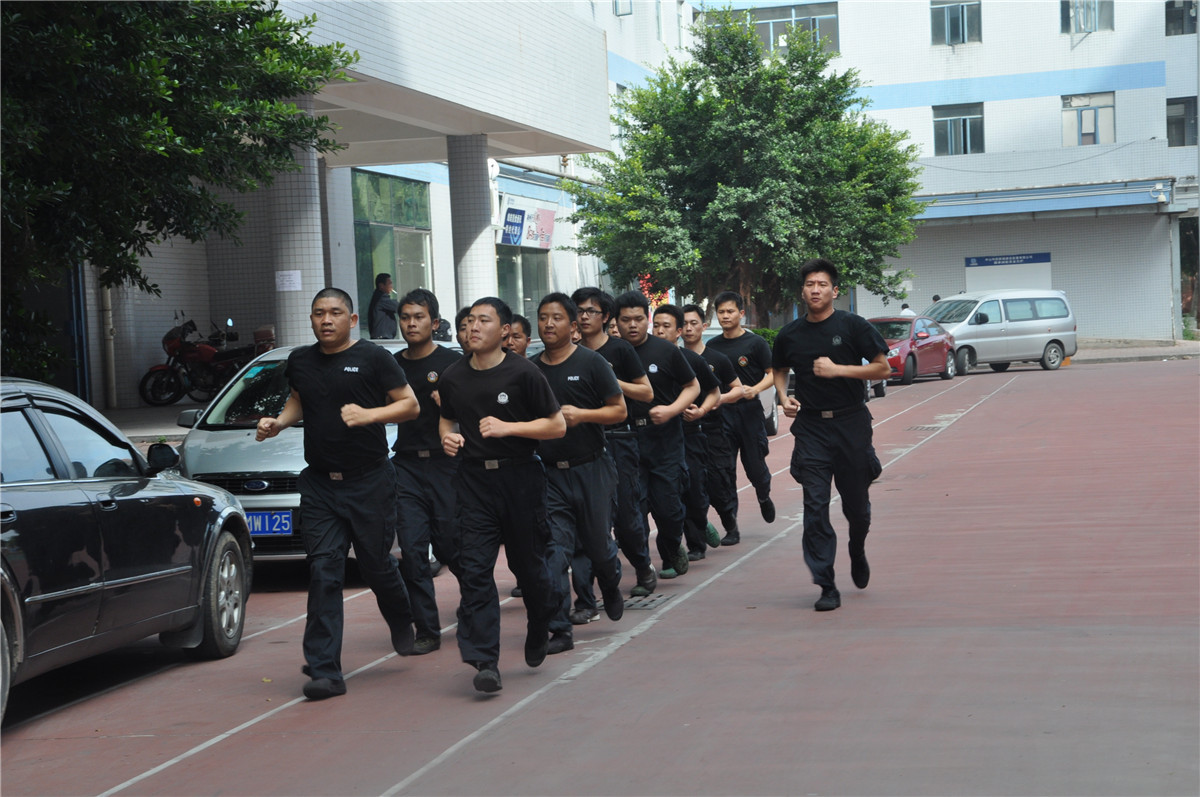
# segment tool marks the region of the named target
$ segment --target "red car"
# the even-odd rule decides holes
[[[955,343],[953,337],[933,319],[922,316],[898,316],[868,319],[870,323],[878,330],[889,346],[888,359],[891,370],[891,380],[899,380],[903,384],[911,384],[916,377],[936,375],[943,379],[952,379],[956,373],[955,356]]]

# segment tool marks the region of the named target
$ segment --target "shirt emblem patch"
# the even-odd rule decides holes
[[[429,383],[435,383],[438,381],[439,375],[436,371],[431,371],[427,374],[426,378]]]
[[[835,335],[832,340],[832,344],[835,346],[840,346],[843,341],[840,335]]]
[[[570,375],[566,377],[568,382],[575,382],[580,381],[581,377],[577,375]]]
[[[656,363],[651,363],[647,369],[649,373],[657,373],[659,369]]]
[[[748,356],[743,355],[738,358],[738,362],[739,366],[744,367],[748,366]]]
[[[358,366],[344,366],[344,372],[353,373],[358,373],[359,371]]]
[[[497,397],[497,402],[502,405],[508,404],[509,400],[509,396],[504,392],[500,392]]]

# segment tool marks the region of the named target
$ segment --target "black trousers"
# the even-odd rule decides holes
[[[804,509],[802,545],[806,562],[817,585],[835,586],[834,562],[837,549],[836,535],[830,520],[831,483],[835,485],[841,498],[842,511],[848,522],[849,546],[861,548],[870,529],[871,517],[869,486],[880,475],[882,468],[873,446],[872,416],[865,406],[862,411],[829,419],[803,413],[798,414],[791,428],[795,443],[790,470],[792,476],[803,487]]]
[[[344,622],[343,599],[346,560],[349,549],[353,545],[359,571],[375,596],[380,612],[392,630],[413,622],[408,596],[397,562],[390,553],[396,537],[395,518],[395,470],[381,459],[380,466],[357,479],[341,481],[307,468],[299,476],[301,529],[310,574],[306,623],[303,641],[304,656],[314,678],[342,679],[341,653]]]
[[[661,425],[650,423],[637,427],[640,471],[645,497],[643,516],[648,513],[653,516],[657,527],[657,548],[665,569],[672,567],[683,537],[684,509],[680,494],[680,486],[685,478],[684,446],[682,422],[678,416]]]
[[[459,573],[457,535],[455,529],[452,481],[458,466],[458,459],[444,456],[425,458],[398,453],[392,460],[397,476],[397,493],[396,510],[398,537],[402,555],[400,570],[408,590],[418,638],[440,638],[441,627],[432,572],[427,553],[431,544],[435,557],[457,577]]]
[[[708,457],[706,467],[706,486],[710,504],[720,518],[724,530],[731,531],[737,524],[736,462],[735,455],[730,444],[723,410],[715,419],[702,421],[702,427],[705,434],[708,451]]]
[[[726,419],[730,446],[735,455],[739,452],[743,468],[749,481],[754,487],[759,503],[770,498],[771,475],[765,461],[769,451],[761,403],[756,399],[745,399],[740,402],[722,407],[722,413],[729,413]],[[736,509],[737,501],[735,492],[734,504]]]
[[[705,533],[708,522],[709,498],[707,490],[707,461],[709,456],[707,438],[704,432],[699,428],[685,428],[685,458],[687,473],[686,485],[682,493],[685,511],[684,535],[689,552],[705,552],[707,548]]]
[[[453,480],[456,500],[456,523],[459,535],[460,593],[457,638],[463,662],[499,662],[500,608],[494,573],[500,546],[504,544],[508,565],[522,589],[528,628],[546,630],[561,598],[549,575],[546,556],[550,542],[545,471],[540,460],[533,458],[526,462],[506,465],[496,470],[487,470],[478,460],[462,460]]]
[[[610,530],[612,495],[616,480],[616,471],[610,458],[603,455],[595,461],[566,469],[547,467],[548,513],[552,539],[548,560],[551,576],[556,581],[561,597],[556,613],[550,623],[551,633],[571,633],[572,627],[569,618],[571,603],[570,571],[578,554],[587,559],[590,573],[594,573],[602,587],[619,584],[622,573],[616,545]]]

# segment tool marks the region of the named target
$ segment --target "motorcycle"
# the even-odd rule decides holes
[[[162,346],[168,357],[167,362],[153,366],[142,378],[139,384],[139,394],[145,403],[152,406],[165,406],[176,402],[186,395],[198,402],[208,402],[245,365],[257,355],[274,347],[274,329],[270,326],[260,328],[254,333],[255,344],[225,349],[226,342],[237,341],[237,332],[224,332],[213,323],[213,331],[205,338],[199,335],[195,321],[178,314],[175,319],[176,323],[162,338]],[[225,324],[232,328],[232,318]]]

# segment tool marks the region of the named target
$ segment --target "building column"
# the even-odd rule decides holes
[[[302,167],[301,171],[282,173],[276,177],[269,194],[270,214],[270,252],[271,268],[267,278],[275,283],[266,287],[274,293],[274,318],[277,346],[310,343],[314,340],[310,322],[311,302],[318,291],[329,285],[324,252],[319,166],[316,154],[310,150],[295,153],[297,161]],[[333,285],[344,290],[354,296],[355,285]]]
[[[496,296],[499,290],[496,266],[495,236],[492,226],[492,201],[488,167],[487,137],[483,134],[447,137],[447,144],[452,236],[458,301],[464,304],[486,296]]]

